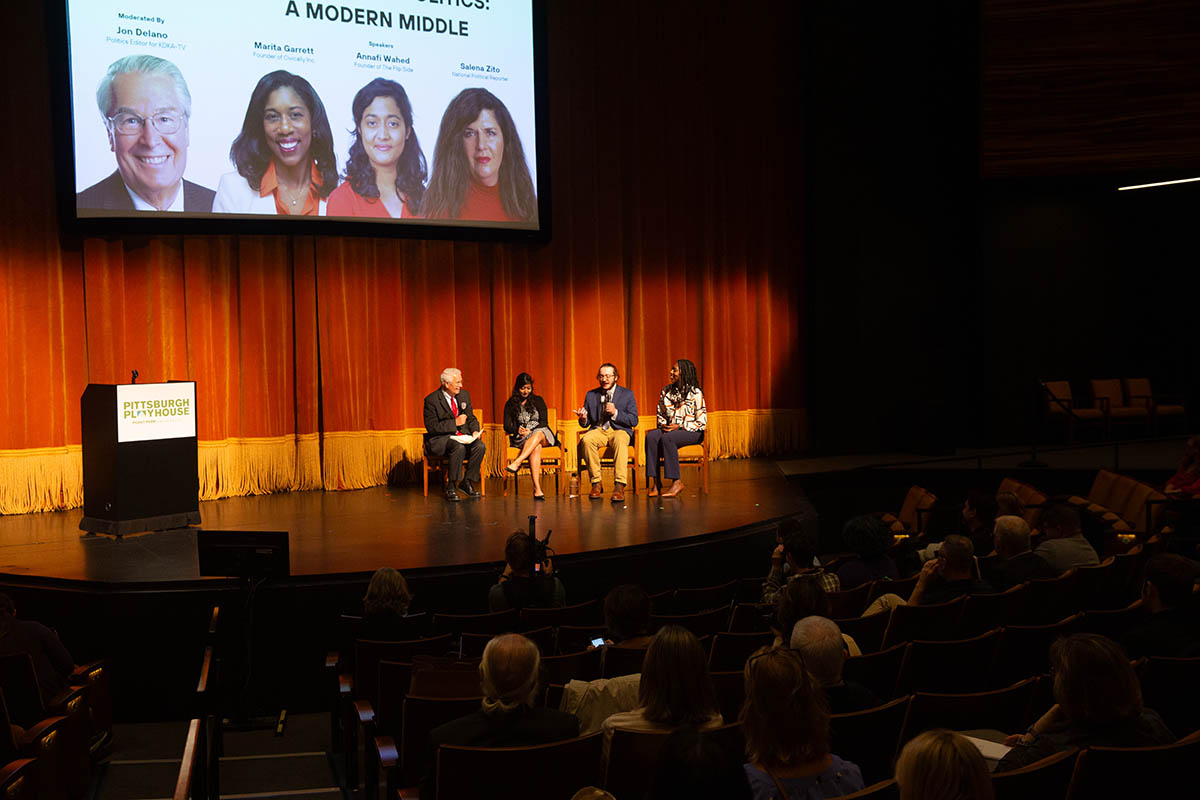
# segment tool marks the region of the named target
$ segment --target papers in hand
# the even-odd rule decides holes
[[[965,736],[973,744],[974,744],[987,761],[1000,761],[1012,748],[1000,743],[979,738],[972,736]]]
[[[451,440],[465,445],[473,442],[481,436],[481,432],[478,431],[472,434],[457,434],[450,437]]]

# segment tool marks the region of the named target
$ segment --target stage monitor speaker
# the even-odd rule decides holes
[[[287,531],[254,531],[198,530],[196,536],[200,576],[211,577],[274,578],[288,577],[290,573],[289,542]]]

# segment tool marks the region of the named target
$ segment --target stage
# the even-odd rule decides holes
[[[605,475],[606,496],[600,501],[554,493],[554,478],[545,479],[546,501],[534,501],[527,473],[520,477],[520,496],[514,492],[512,480],[505,498],[500,479],[488,479],[484,498],[447,502],[439,491],[424,497],[419,486],[385,486],[346,492],[310,491],[201,502],[202,528],[209,530],[288,530],[292,576],[311,577],[368,573],[385,564],[405,572],[426,572],[502,562],[505,538],[515,530],[528,530],[528,516],[536,513],[539,537],[552,530],[551,545],[558,555],[566,556],[640,545],[664,544],[705,534],[731,532],[806,510],[806,503],[771,459],[714,461],[710,466],[710,493],[702,494],[695,470],[684,469],[685,490],[677,499],[649,498],[641,488],[620,504],[610,503],[611,473]],[[132,535],[119,539],[101,535],[86,535],[78,529],[82,508],[69,511],[0,517],[0,580],[22,579],[116,585],[199,581],[194,528]]]

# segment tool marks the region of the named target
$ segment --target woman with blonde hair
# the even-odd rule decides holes
[[[821,688],[805,668],[802,658],[795,650],[762,648],[749,659],[744,667],[745,701],[740,715],[749,763],[743,765],[756,800],[813,800],[840,796],[864,789],[860,767],[829,752],[829,714]]]
[[[993,800],[994,792],[986,763],[976,746],[960,734],[944,729],[934,729],[922,733],[905,745],[897,761],[895,777],[900,789],[900,800]]]

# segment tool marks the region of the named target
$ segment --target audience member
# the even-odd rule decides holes
[[[528,533],[517,530],[507,538],[505,549],[506,567],[497,583],[490,588],[488,600],[490,611],[495,612],[509,609],[562,607],[566,605],[565,587],[553,573],[553,565],[548,558],[544,564],[535,564],[533,542]]]
[[[789,582],[779,597],[775,611],[772,626],[775,636],[772,647],[787,647],[796,622],[810,616],[831,617],[831,604],[820,579],[812,573]],[[861,650],[853,638],[843,633],[842,638],[849,654],[855,656],[862,655]]]
[[[756,800],[768,800],[777,797],[789,800],[835,797],[861,790],[865,786],[858,766],[829,753],[829,713],[819,686],[806,669],[801,656],[793,650],[762,648],[751,657],[744,667],[745,699],[741,715],[748,759],[745,770]]]
[[[761,603],[775,603],[783,586],[789,581],[800,575],[814,574],[820,577],[826,592],[840,591],[841,583],[836,574],[825,572],[817,560],[814,546],[810,538],[801,528],[798,521],[790,517],[780,525],[779,542],[772,554],[771,566],[763,585]]]
[[[1200,656],[1200,626],[1193,591],[1198,572],[1196,562],[1176,554],[1159,554],[1150,558],[1146,565],[1141,595],[1147,617],[1123,636],[1121,643],[1129,658],[1134,659],[1145,656],[1176,657]]]
[[[615,586],[606,596],[603,608],[605,623],[608,635],[607,644],[620,647],[641,648],[648,647],[651,639],[649,635],[651,604],[648,594],[639,586],[630,584]]]
[[[1083,535],[1078,511],[1068,504],[1060,503],[1052,506],[1045,511],[1041,520],[1041,527],[1045,534],[1045,540],[1040,543],[1034,552],[1049,564],[1058,575],[1072,568],[1084,566],[1097,566],[1100,562],[1095,550]]]
[[[973,489],[968,494],[962,509],[962,517],[965,534],[971,541],[977,554],[986,555],[991,552],[993,544],[992,537],[997,508],[995,494]]]
[[[1056,577],[1056,571],[1043,559],[1031,551],[1030,544],[1031,531],[1025,520],[1021,516],[1005,515],[996,518],[993,536],[996,558],[992,560],[987,569],[987,579],[997,591],[1003,591],[1032,579],[1043,579]]]
[[[1167,482],[1165,490],[1170,494],[1200,494],[1200,436],[1192,436],[1187,441],[1184,452],[1176,472]]]
[[[986,762],[976,746],[960,734],[944,729],[935,729],[921,733],[906,744],[897,760],[895,774],[901,800],[992,800],[994,793]]]
[[[32,620],[17,619],[14,603],[9,595],[0,592],[0,655],[27,653],[31,656],[44,705],[69,687],[68,679],[75,666],[71,656],[54,631],[42,624]]]
[[[996,494],[996,516],[1016,516],[1024,518],[1026,513],[1026,509],[1024,504],[1017,493],[1012,491],[1001,491]]]
[[[853,681],[846,681],[843,676],[843,668],[849,653],[840,628],[834,621],[820,616],[808,616],[796,622],[791,634],[790,647],[801,654],[806,668],[823,691],[830,713],[837,714],[855,712],[882,705],[882,701],[867,688]]]
[[[480,710],[431,730],[427,767],[420,791],[422,797],[436,797],[436,752],[442,744],[487,747],[528,746],[570,739],[579,735],[579,721],[572,714],[533,705],[538,686],[540,655],[535,643],[518,634],[506,634],[494,638],[486,645],[479,668],[484,696]]]
[[[837,576],[843,589],[851,589],[873,580],[882,579],[898,580],[900,575],[895,562],[888,554],[894,537],[880,518],[870,515],[864,515],[848,519],[842,530],[843,546],[854,553],[857,557],[838,568]]]
[[[752,794],[739,754],[727,751],[711,736],[701,732],[693,726],[685,726],[672,733],[665,742],[655,769],[647,800],[751,800]]]
[[[1013,770],[1072,747],[1103,746],[1131,747],[1170,744],[1176,739],[1155,711],[1144,708],[1138,679],[1127,657],[1116,643],[1100,635],[1081,633],[1056,640],[1051,646],[1050,659],[1055,705],[1024,734],[1009,736],[1004,743],[1013,747],[997,766],[996,771]]]
[[[652,639],[644,661],[638,690],[639,706],[631,711],[614,714],[605,720],[602,727],[605,732],[605,758],[613,730],[620,729],[638,731],[671,731],[687,724],[706,728],[718,727],[723,723],[707,664],[707,654],[695,635],[685,628],[669,625],[659,630]]]
[[[877,598],[865,612],[864,616],[899,605],[931,605],[948,602],[964,595],[995,592],[994,588],[986,581],[978,578],[973,546],[969,538],[958,535],[946,536],[935,557],[923,565],[916,584],[907,600],[893,593],[887,593]]]
[[[358,638],[376,641],[400,641],[419,638],[419,633],[411,620],[406,617],[412,601],[412,596],[402,575],[393,568],[384,567],[377,570],[372,577],[363,600],[363,618],[357,634]]]

